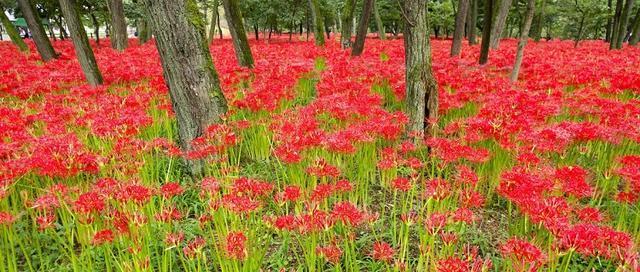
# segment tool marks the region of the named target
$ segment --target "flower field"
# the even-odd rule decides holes
[[[214,40],[211,51],[230,109],[223,124],[213,125],[194,142],[195,150],[183,154],[176,145],[177,129],[155,44],[135,45],[120,53],[109,48],[106,41],[93,49],[107,84],[96,88],[86,85],[70,41],[53,42],[62,58],[45,63],[35,54],[23,55],[9,42],[0,42],[0,271],[488,271],[640,271],[640,48],[629,47],[614,52],[602,41],[585,41],[576,49],[571,41],[532,42],[527,46],[519,83],[510,84],[509,77],[518,41],[504,39],[499,50],[492,51],[489,65],[477,66],[479,46],[464,45],[461,58],[449,58],[450,40],[432,40],[434,72],[439,84],[440,113],[438,137],[415,142],[405,136],[403,40],[368,40],[364,55],[354,59],[333,40],[324,49],[305,41],[288,42],[286,36],[270,41],[251,41],[256,64],[253,70],[238,67],[230,40]],[[206,159],[209,166],[205,178],[193,180],[184,172],[183,159]]]

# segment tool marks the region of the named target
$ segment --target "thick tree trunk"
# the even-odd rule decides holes
[[[53,47],[43,27],[42,22],[30,0],[18,0],[18,3],[28,27],[31,32],[32,37],[38,51],[43,61],[50,61],[58,56]]]
[[[320,7],[319,0],[308,0],[310,5],[311,15],[313,22],[314,34],[315,44],[318,46],[325,46],[325,40],[323,32],[324,26],[324,22]]]
[[[493,8],[494,0],[485,0],[485,8],[484,15],[483,30],[481,44],[481,50],[479,60],[479,64],[483,65],[487,63],[489,54],[490,45],[492,28]]]
[[[150,40],[152,35],[151,27],[148,21],[148,17],[146,13],[145,11],[145,13],[138,23],[139,24],[138,29],[139,27],[138,39],[139,37],[139,44],[144,44]]]
[[[528,36],[531,26],[535,10],[535,0],[527,0],[527,8],[524,17],[524,23],[522,28],[515,61],[513,69],[510,78],[512,82],[517,82],[523,58],[523,53],[529,37]]]
[[[617,49],[621,49],[626,35],[631,14],[633,8],[634,0],[626,0],[626,2],[622,11],[618,28],[615,43],[616,41],[615,48]]]
[[[455,22],[455,28],[454,32],[452,45],[451,50],[451,56],[459,56],[461,52],[462,42],[464,35],[464,31],[469,5],[469,0],[458,0],[458,11],[456,15]]]
[[[18,48],[21,52],[25,53],[29,53],[29,48],[26,44],[22,39],[20,35],[5,13],[5,8],[2,2],[0,2],[0,20],[3,26],[11,40]]]
[[[124,13],[124,6],[122,0],[108,0],[108,7],[110,14],[112,29],[111,27],[110,37],[112,48],[113,48],[119,51],[122,51],[128,47],[128,41],[127,28]]]
[[[512,0],[500,0],[500,5],[496,14],[492,28],[491,34],[491,49],[498,49],[500,40],[502,37],[502,33],[505,27],[507,19],[512,2]]]
[[[629,44],[633,46],[637,45],[640,40],[640,8],[639,8],[633,25],[632,30],[632,35],[630,39],[629,40]]]
[[[229,26],[229,30],[231,34],[236,55],[240,66],[252,68],[254,63],[253,57],[251,51],[244,26],[241,12],[238,4],[238,0],[222,0],[226,18]]]
[[[351,45],[352,27],[355,10],[356,0],[346,0],[345,5],[343,9],[341,29],[341,45],[343,49],[349,48]]]
[[[74,46],[77,58],[89,84],[96,86],[102,84],[103,80],[96,61],[83,25],[78,13],[75,0],[59,0],[62,13],[67,23]]]
[[[548,0],[541,0],[541,4],[540,9],[538,13],[534,18],[534,21],[532,27],[532,35],[531,35],[536,42],[539,42],[542,36],[542,32],[544,24],[545,18],[545,10],[546,4]]]
[[[363,0],[363,8],[360,21],[358,25],[356,39],[352,49],[352,56],[360,56],[363,51],[368,28],[369,22],[373,8],[375,4],[375,0]]]
[[[468,12],[469,16],[467,20],[468,24],[467,28],[469,44],[473,45],[477,44],[477,26],[476,28],[478,13],[478,4],[479,0],[470,0],[470,12]]]
[[[405,0],[403,9],[405,20],[404,40],[405,50],[406,72],[406,109],[409,120],[407,131],[410,136],[425,135],[435,136],[437,124],[429,122],[438,119],[438,87],[432,71],[430,40],[430,29],[428,21],[427,0]]]
[[[213,11],[212,13],[212,17],[210,23],[208,38],[210,43],[212,42],[215,36],[216,26],[219,14],[219,8],[218,10],[219,4],[219,0],[214,0],[212,7]]]
[[[192,140],[202,135],[206,128],[212,124],[221,122],[221,117],[227,110],[226,101],[221,90],[219,80],[206,42],[205,25],[202,18],[193,7],[197,7],[195,0],[178,1],[172,0],[143,0],[147,9],[152,27],[155,31],[156,42],[163,69],[163,76],[168,87],[179,130],[180,144],[183,151],[192,151]],[[188,160],[187,164],[193,176],[201,176],[204,172],[205,165],[203,161]]]
[[[618,34],[620,33],[618,33],[622,11],[623,5],[623,1],[625,0],[617,0],[616,3],[616,8],[613,19],[613,30],[610,43],[610,50],[616,49]]]
[[[386,31],[383,22],[379,13],[379,6],[377,3],[379,2],[374,1],[374,9],[373,11],[379,38],[382,40],[386,40]]]

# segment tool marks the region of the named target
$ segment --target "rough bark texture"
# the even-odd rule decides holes
[[[490,39],[492,30],[493,6],[494,0],[485,0],[485,8],[484,15],[483,30],[481,44],[481,48],[479,60],[479,64],[483,65],[487,63],[489,54],[490,43]]]
[[[540,9],[537,15],[535,15],[533,23],[531,33],[532,31],[532,35],[531,35],[536,42],[539,42],[541,38],[542,34],[543,27],[545,19],[545,10],[547,0],[541,0],[541,4]]]
[[[319,46],[325,46],[325,40],[323,32],[324,26],[324,19],[321,13],[320,5],[318,0],[308,0],[310,5],[311,15],[313,22],[315,44]]]
[[[41,57],[45,62],[54,59],[58,56],[53,47],[45,31],[40,18],[35,11],[33,4],[28,0],[18,0],[18,3],[28,27],[31,32],[32,37],[38,51]]]
[[[360,20],[358,25],[356,39],[352,51],[352,56],[359,56],[363,51],[368,28],[369,22],[375,1],[373,0],[363,0],[363,8]]]
[[[613,30],[610,43],[610,50],[615,49],[616,49],[617,39],[619,33],[618,33],[620,22],[623,4],[623,0],[617,0],[616,3],[616,7],[614,15],[613,27],[612,25]]]
[[[458,11],[456,15],[455,22],[455,28],[453,36],[453,40],[451,50],[451,56],[459,56],[461,52],[462,41],[464,37],[464,30],[468,11],[469,5],[469,0],[458,0]]]
[[[373,6],[374,16],[375,20],[379,38],[382,40],[386,40],[386,31],[383,22],[379,13],[378,2],[375,2],[374,0],[374,8]]]
[[[500,5],[498,8],[497,13],[494,19],[494,22],[492,27],[491,36],[491,48],[496,50],[499,46],[499,43],[502,36],[502,33],[505,27],[507,19],[512,2],[512,0],[500,0]]]
[[[612,41],[611,40],[612,30],[613,22],[611,16],[608,16],[606,27],[605,41],[608,42]],[[608,5],[608,11],[611,12],[612,8],[612,0],[609,0],[607,1]]]
[[[254,63],[253,58],[244,26],[241,12],[238,4],[238,0],[222,0],[223,5],[230,33],[232,37],[234,48],[238,61],[241,66],[252,68]]]
[[[438,111],[438,93],[437,84],[432,71],[430,40],[430,30],[428,22],[427,5],[427,0],[405,0],[403,9],[405,20],[404,43],[405,47],[406,67],[406,110],[409,117],[409,123],[407,128],[409,135],[435,135],[437,124],[431,124],[426,120],[436,120]]]
[[[5,8],[2,3],[1,1],[0,4],[0,20],[3,26],[11,40],[18,48],[21,52],[29,52],[29,49],[25,42],[22,39],[20,35],[5,13]]]
[[[473,45],[477,44],[477,26],[476,28],[478,13],[478,1],[480,0],[470,0],[470,11],[468,12],[469,16],[467,20],[468,24],[467,28],[469,44]]]
[[[346,0],[345,5],[342,12],[343,12],[341,20],[342,20],[341,27],[341,45],[343,49],[349,48],[351,45],[351,40],[353,24],[353,20],[355,11],[356,0]]]
[[[144,44],[150,40],[152,35],[151,26],[149,25],[148,18],[146,14],[142,16],[144,17],[139,20],[138,25],[138,30],[139,28],[138,34],[139,42],[140,44]]]
[[[192,141],[203,134],[204,130],[213,123],[221,122],[221,115],[225,113],[227,109],[226,101],[221,90],[219,80],[207,45],[205,33],[205,22],[200,14],[195,0],[180,1],[170,0],[143,0],[148,13],[152,27],[155,31],[156,43],[161,60],[165,82],[168,86],[174,112],[175,112],[179,131],[180,145],[184,151],[192,151]],[[203,161],[188,161],[187,164],[192,175],[199,176],[203,174],[205,166]]]
[[[128,41],[127,28],[124,13],[124,6],[122,0],[108,0],[108,8],[110,13],[111,23],[112,26],[110,36],[111,43],[111,47],[119,51],[122,51],[128,47]]]
[[[517,82],[523,58],[523,53],[529,37],[528,37],[532,22],[535,10],[535,0],[527,0],[527,8],[524,17],[524,23],[522,27],[520,38],[513,70],[510,78],[512,82]]]
[[[216,29],[217,22],[219,14],[219,0],[215,0],[212,5],[213,12],[212,13],[212,17],[210,22],[208,38],[209,42],[211,42],[214,40]]]
[[[90,15],[92,22],[94,26],[94,33],[97,46],[98,45],[100,44],[100,40],[99,31],[100,25],[95,14],[91,13]]]
[[[622,11],[619,24],[615,42],[616,42],[615,47],[617,49],[621,49],[626,35],[629,22],[634,3],[634,0],[626,0],[626,2]]]
[[[103,80],[96,61],[83,25],[78,14],[77,7],[75,0],[59,0],[62,13],[67,23],[74,46],[76,55],[79,62],[84,73],[85,77],[89,84],[96,86],[102,84]]]
[[[634,46],[637,45],[640,40],[640,8],[639,8],[633,25],[632,30],[632,35],[629,41],[629,44]]]

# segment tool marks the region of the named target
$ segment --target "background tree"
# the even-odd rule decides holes
[[[375,0],[363,0],[363,6],[361,15],[360,20],[358,24],[356,39],[352,51],[352,56],[359,56],[363,51],[369,23],[369,20],[375,4]]]
[[[484,16],[483,21],[483,30],[482,34],[480,55],[479,60],[479,64],[483,65],[488,62],[489,52],[491,39],[493,15],[493,8],[494,0],[485,0]]]
[[[69,29],[74,46],[77,58],[84,73],[85,77],[89,84],[96,86],[102,84],[103,82],[102,76],[100,72],[83,25],[78,12],[78,7],[75,0],[60,0],[60,7]]]
[[[460,54],[462,42],[464,35],[465,30],[465,26],[469,5],[469,0],[458,0],[458,10],[456,14],[455,22],[455,26],[452,44],[451,51],[451,56],[459,56]]]
[[[24,53],[28,53],[29,49],[18,32],[5,13],[5,8],[4,3],[0,0],[0,21],[3,27],[6,31],[14,45],[16,45],[20,51]]]
[[[425,121],[437,119],[438,107],[438,91],[437,84],[432,71],[428,13],[427,10],[427,0],[405,0],[402,8],[406,19],[405,24],[404,38],[406,70],[406,109],[409,120],[407,131],[411,135],[420,134],[435,135],[436,129],[436,124]]]
[[[623,8],[618,19],[617,28],[618,30],[614,29],[614,33],[612,41],[613,46],[609,46],[613,49],[621,49],[626,36],[629,23],[634,3],[634,0],[626,0]],[[624,0],[620,0],[617,2],[621,2]]]
[[[637,14],[636,16],[632,27],[631,36],[629,40],[629,44],[634,46],[638,44],[638,42],[640,39],[640,8],[637,9]]]
[[[381,17],[380,14],[378,6],[379,6],[378,1],[374,1],[373,11],[376,25],[376,29],[378,33],[378,37],[382,40],[386,40],[386,33],[384,25]]]
[[[113,48],[117,50],[122,51],[128,46],[128,39],[127,26],[125,17],[124,12],[124,6],[122,0],[107,0],[108,4],[108,8],[110,13],[111,25],[111,44]]]
[[[467,25],[467,36],[470,45],[474,45],[477,44],[477,27],[478,7],[479,0],[470,0],[469,3],[470,7],[468,12]]]
[[[527,5],[522,27],[520,39],[518,45],[514,66],[510,78],[513,83],[517,81],[521,66],[525,47],[528,41],[528,37],[532,22],[535,10],[535,0],[527,0]]]
[[[344,6],[342,10],[341,27],[341,45],[343,49],[351,47],[351,42],[353,23],[354,16],[355,12],[356,0],[344,0]]]
[[[227,111],[227,104],[221,89],[218,76],[216,71],[207,45],[203,18],[199,14],[195,0],[178,1],[172,0],[142,0],[148,11],[150,20],[156,36],[156,42],[162,63],[164,79],[168,86],[173,108],[178,125],[181,150],[188,151],[192,150],[192,141],[203,134],[204,131],[209,125],[223,121],[221,116]],[[187,164],[192,175],[197,176],[203,175],[205,167],[203,161],[188,161]],[[182,31],[174,31],[178,28]]]
[[[492,49],[496,49],[499,47],[499,43],[502,36],[509,13],[510,8],[512,4],[512,0],[497,0],[499,4],[497,8],[497,12],[493,21],[491,32],[491,45],[490,43]]]
[[[43,61],[49,61],[58,57],[46,33],[42,24],[42,21],[37,13],[35,8],[33,4],[28,0],[18,0],[18,3],[23,16],[31,32],[31,35],[38,51]]]
[[[315,44],[319,46],[325,46],[325,40],[323,30],[324,32],[324,18],[323,18],[320,5],[319,0],[308,0],[309,2],[311,18],[312,18],[312,23],[314,31],[314,36]]]
[[[542,31],[545,20],[545,10],[546,4],[548,0],[540,0],[540,7],[536,13],[535,12],[534,18],[532,24],[531,35],[536,42],[540,41],[540,40],[542,36]]]
[[[254,63],[253,58],[244,27],[241,11],[238,5],[238,0],[222,0],[229,29],[231,34],[236,55],[240,66],[252,68]]]

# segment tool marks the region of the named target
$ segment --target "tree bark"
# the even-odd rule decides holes
[[[640,10],[639,8],[632,28],[632,35],[630,39],[629,40],[629,44],[633,46],[637,45],[640,40]]]
[[[222,122],[221,116],[227,111],[227,104],[221,89],[219,79],[216,71],[206,42],[205,23],[199,13],[195,0],[178,1],[172,0],[143,0],[149,15],[151,25],[155,32],[157,46],[163,69],[163,76],[168,87],[173,109],[176,115],[179,132],[180,145],[183,151],[192,151],[192,140],[202,135],[206,128],[212,124]],[[204,161],[187,160],[187,164],[192,175],[199,176],[204,175],[205,165]]]
[[[386,31],[383,22],[379,13],[378,2],[375,2],[374,0],[374,5],[373,9],[376,26],[378,33],[379,38],[382,40],[386,40]]]
[[[254,64],[253,58],[244,26],[242,15],[238,4],[238,0],[222,0],[226,18],[232,38],[235,52],[238,62],[240,66],[252,68]]]
[[[29,48],[23,40],[18,32],[5,13],[5,8],[2,2],[0,2],[0,20],[3,26],[11,40],[21,52],[25,53],[29,53]]]
[[[478,13],[478,1],[480,0],[470,0],[470,12],[468,12],[469,16],[468,21],[468,35],[469,45],[473,45],[477,44],[477,26],[476,28]]]
[[[610,50],[616,49],[618,33],[620,22],[623,4],[623,0],[617,0],[616,3],[616,9],[614,15],[613,26],[613,30],[610,43]]]
[[[484,15],[483,30],[481,44],[481,50],[479,60],[479,64],[482,65],[486,64],[488,61],[489,51],[491,38],[490,40],[492,30],[493,6],[494,0],[485,0],[485,8]]]
[[[110,33],[111,47],[119,51],[122,51],[128,47],[128,41],[127,28],[124,13],[124,6],[122,0],[108,0],[108,7],[110,14],[112,28]]]
[[[89,84],[96,86],[102,84],[103,80],[96,61],[83,25],[79,16],[75,0],[59,0],[62,13],[67,23],[74,46],[77,58],[84,73],[85,77]]]
[[[574,45],[574,48],[577,48],[581,39],[582,39],[583,27],[584,29],[585,14],[583,13],[580,20],[578,32],[577,32]]]
[[[208,38],[210,43],[212,42],[215,36],[216,26],[219,14],[219,8],[218,10],[219,4],[219,0],[214,0],[212,7],[213,11],[212,14],[212,18],[211,18],[209,31]]]
[[[621,49],[626,35],[631,14],[633,8],[634,0],[626,0],[623,11],[622,11],[620,19],[620,24],[619,24],[615,42],[616,42],[615,48],[617,49]]]
[[[409,120],[407,131],[410,136],[435,135],[437,124],[429,122],[438,119],[438,91],[437,84],[432,71],[430,40],[430,29],[428,21],[427,0],[405,0],[402,12],[405,18],[404,42],[405,48],[406,82],[406,109]]]
[[[18,0],[18,3],[28,27],[31,32],[32,37],[37,49],[43,61],[49,61],[58,57],[58,55],[55,51],[45,31],[40,18],[36,12],[34,7],[30,0]]]
[[[542,32],[545,19],[545,10],[546,4],[548,0],[541,0],[541,5],[540,10],[536,16],[535,15],[534,20],[532,28],[532,35],[531,35],[536,42],[539,42],[542,36]]]
[[[464,31],[469,5],[469,0],[458,0],[458,11],[456,15],[455,22],[455,27],[450,56],[459,56],[461,52],[462,41],[464,36]]]
[[[308,0],[310,5],[311,15],[313,23],[315,44],[318,46],[325,46],[325,40],[323,32],[324,26],[324,22],[320,7],[319,0]]]
[[[100,44],[99,28],[100,26],[96,16],[94,15],[96,14],[90,13],[90,15],[92,22],[94,26],[94,33],[97,46],[98,45]]]
[[[363,51],[368,28],[369,22],[375,1],[373,0],[363,0],[363,8],[360,21],[359,22],[357,30],[356,39],[352,49],[352,56],[360,56]]]
[[[501,0],[500,5],[496,14],[492,28],[491,34],[491,49],[498,49],[500,40],[502,37],[502,33],[506,24],[506,22],[512,2],[512,0]]]
[[[521,31],[520,40],[518,46],[514,67],[511,74],[511,82],[517,82],[523,58],[524,49],[528,41],[528,37],[532,22],[535,10],[535,0],[527,0],[527,8],[524,17],[524,21],[523,26]]]
[[[341,28],[341,45],[343,49],[349,48],[351,45],[352,27],[355,10],[356,0],[346,0],[345,5],[343,9]]]
[[[605,40],[606,42],[610,42],[611,41],[612,31],[613,24],[611,16],[608,16],[607,21],[606,29]],[[612,0],[608,0],[608,11],[611,12],[612,10]]]
[[[139,31],[138,35],[139,40],[139,44],[144,44],[148,42],[151,38],[152,34],[151,27],[148,21],[149,20],[147,15],[146,12],[145,13],[138,23],[139,25]]]

